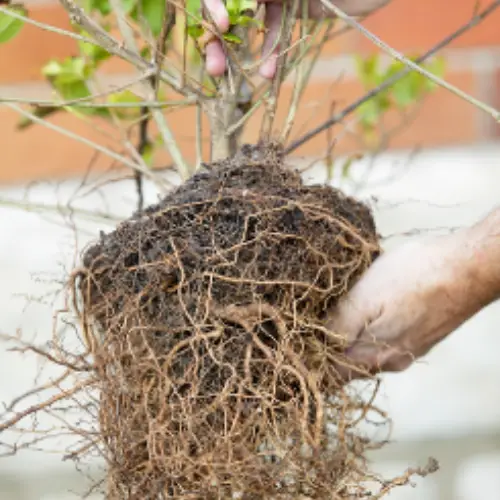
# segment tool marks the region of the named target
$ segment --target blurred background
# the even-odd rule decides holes
[[[347,179],[340,171],[327,169],[324,161],[315,161],[331,142],[331,135],[321,134],[294,153],[296,165],[308,168],[304,175],[308,182],[330,182],[370,202],[386,246],[431,232],[441,232],[474,223],[500,202],[500,127],[488,115],[441,88],[421,102],[408,117],[394,112],[385,117],[380,129],[384,152],[376,151],[354,133],[349,122],[332,132],[336,140],[334,156],[345,157],[372,152],[351,166]],[[40,126],[21,131],[15,128],[20,118],[13,110],[0,106],[0,172],[0,332],[12,334],[21,329],[26,336],[40,342],[50,338],[54,311],[52,292],[57,291],[57,284],[71,269],[77,249],[136,209],[136,191],[132,181],[115,182],[83,194],[82,181],[90,165],[105,178],[106,158],[97,157],[90,147]],[[375,469],[385,476],[400,475],[409,466],[423,466],[431,455],[442,465],[437,473],[391,493],[389,500],[500,500],[500,302],[483,310],[421,361],[402,374],[384,376],[378,402],[393,418],[392,442],[371,456]],[[362,24],[403,54],[421,53],[469,20],[477,6],[476,0],[396,0]],[[322,122],[334,110],[340,109],[364,93],[354,71],[353,54],[369,55],[376,49],[365,39],[352,33],[329,42],[322,54],[297,119],[296,136]],[[500,105],[500,9],[441,53],[446,59],[445,80],[499,109]],[[0,500],[64,500],[77,497],[86,488],[86,471],[80,473],[57,454],[24,452],[0,460]],[[50,58],[74,54],[72,42],[27,25],[13,42],[0,46],[0,97],[51,98],[51,92],[40,76],[40,67]],[[6,403],[33,385],[40,364],[31,356],[18,356],[0,346],[0,403]],[[50,122],[110,148],[116,139],[73,115],[55,116]],[[54,0],[28,0],[31,18],[68,29],[66,16]],[[194,113],[182,111],[170,121],[188,159],[193,155]],[[102,85],[116,85],[128,78],[127,67],[112,62],[103,70]],[[67,201],[81,195],[75,212],[67,211]],[[251,124],[244,139],[251,142],[258,132]],[[146,184],[147,202],[155,201],[156,191]],[[290,97],[291,85],[282,91],[283,104]],[[113,215],[106,219],[88,214],[96,211]],[[167,155],[156,159],[159,165],[170,163]]]

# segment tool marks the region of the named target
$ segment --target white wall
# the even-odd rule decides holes
[[[500,498],[500,331],[500,302],[484,310],[431,352],[425,359],[404,373],[385,376],[379,403],[388,411],[394,422],[392,438],[397,442],[374,457],[380,470],[397,474],[413,463],[424,464],[426,456],[432,455],[442,463],[442,470],[433,477],[419,482],[417,489],[405,488],[390,496],[390,500],[467,500]],[[374,162],[365,188],[357,192],[360,197],[378,196],[378,202],[374,204],[379,229],[383,235],[401,234],[417,228],[424,231],[461,226],[475,222],[500,202],[500,145],[483,145],[467,148],[426,151],[411,158],[409,153],[385,155]],[[55,221],[62,220],[47,212],[44,216],[5,206],[1,200],[19,198],[24,195],[23,190],[10,188],[0,193],[0,331],[11,333],[21,326],[26,334],[37,334],[37,340],[49,337],[52,321],[51,306],[35,303],[25,310],[26,300],[16,294],[40,295],[52,285],[38,281],[32,273],[50,273],[42,279],[60,276],[63,263],[69,269],[74,251],[74,239],[71,231]],[[64,466],[68,475],[60,475],[61,457],[27,453],[0,461],[0,500],[64,499],[73,497],[64,493],[78,484],[79,479],[70,475],[73,466]],[[30,356],[21,358],[0,348],[0,402],[7,401],[32,385],[37,365]],[[136,203],[133,185],[115,184],[106,190],[106,200],[114,213],[130,213]],[[47,204],[66,199],[75,189],[77,182],[68,182],[61,186],[40,185],[31,192],[29,200]],[[81,226],[90,232],[80,237],[79,247],[99,228],[106,230],[111,227],[92,222]],[[306,175],[311,180],[322,180],[325,171],[319,166]],[[83,204],[104,208],[104,201],[96,195]],[[353,173],[356,178],[364,176],[365,164],[360,164]],[[397,244],[402,238],[392,237],[386,244]],[[148,199],[154,200],[154,190],[148,189]]]

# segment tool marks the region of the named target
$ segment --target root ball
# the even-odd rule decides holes
[[[100,391],[100,429],[109,466],[108,498],[123,500],[136,499],[337,499],[353,498],[352,485],[363,480],[363,440],[348,432],[348,411],[354,408],[335,369],[342,360],[344,346],[342,338],[324,328],[324,316],[348,290],[379,254],[378,238],[371,212],[365,205],[328,186],[305,186],[299,174],[285,167],[280,148],[272,146],[246,146],[233,158],[207,166],[160,202],[135,215],[85,251],[83,270],[77,283],[88,341],[92,346]],[[329,435],[327,421],[339,430]]]

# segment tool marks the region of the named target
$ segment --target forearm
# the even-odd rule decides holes
[[[470,289],[469,298],[475,308],[479,310],[500,298],[500,207],[498,207],[485,218],[467,230],[463,232],[463,243],[465,250],[465,260],[464,268],[468,285]]]

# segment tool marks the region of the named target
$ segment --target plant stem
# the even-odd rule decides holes
[[[270,93],[266,100],[266,112],[261,126],[260,137],[260,141],[268,141],[271,136],[281,87],[286,74],[286,63],[288,54],[286,50],[278,54],[276,72],[272,84]],[[298,0],[293,0],[291,4],[283,3],[283,13],[281,27],[278,37],[280,47],[288,47],[290,44],[293,30],[295,23],[299,3]],[[290,12],[287,11],[290,7]]]
[[[157,125],[165,146],[177,167],[178,171],[185,181],[190,175],[190,169],[187,163],[184,159],[165,117],[159,108],[152,108],[151,114]],[[131,29],[126,20],[125,14],[120,0],[109,0],[117,16],[120,32],[129,51],[139,57],[139,52]],[[161,65],[159,65],[155,71],[155,75],[145,85],[148,99],[152,101],[156,100],[158,80],[161,74]],[[160,46],[155,55],[156,60],[161,62],[162,55]],[[166,39],[168,33],[163,35]],[[71,0],[60,0],[66,2]]]
[[[285,154],[291,153],[319,134],[327,130],[341,121],[370,99],[389,88],[410,73],[412,69],[408,67],[397,73],[375,88],[363,95],[340,112],[334,115],[323,123],[297,139],[289,146],[285,150]],[[446,37],[422,55],[415,60],[419,64],[431,57],[468,31],[479,24],[500,6],[500,0],[496,0],[487,7],[459,28]]]
[[[137,149],[138,154],[142,157],[150,143],[148,136],[148,129],[150,118],[149,111],[147,107],[141,107],[141,121],[139,127],[139,143]],[[135,171],[134,174],[138,198],[137,209],[139,212],[143,210],[144,205],[143,181],[141,172]]]
[[[148,70],[159,71],[160,78],[178,92],[185,96],[198,93],[186,85],[181,87],[179,78],[157,68],[138,54],[124,47],[86,14],[84,10],[78,6],[71,0],[59,0],[61,4],[68,13],[72,22],[79,26],[94,38],[88,42],[103,48],[111,54],[115,55],[131,63],[139,70]]]
[[[38,117],[32,113],[23,109],[15,104],[10,103],[6,103],[5,106],[9,107],[20,114],[39,124],[86,145],[106,155],[122,164],[142,173],[147,177],[154,181],[154,176],[152,172],[144,169],[138,164],[133,162],[128,158],[117,153],[105,147],[91,141],[81,136]]]
[[[243,41],[234,51],[233,57],[228,60],[228,68],[221,84],[220,95],[215,99],[206,103],[207,114],[210,121],[211,143],[211,161],[217,161],[234,155],[237,151],[241,135],[243,131],[242,127],[234,129],[228,134],[228,130],[243,116],[250,105],[253,95],[252,89],[248,83],[246,73],[236,66],[235,61],[244,61],[250,59],[248,29],[241,26],[234,26],[231,32]],[[246,15],[253,16],[253,12],[247,12]],[[229,79],[234,75],[233,81]]]
[[[267,82],[260,87],[255,93],[254,96],[255,100],[247,110],[246,110],[244,115],[228,129],[227,133],[230,134],[237,130],[244,125],[265,101],[265,99],[269,97],[272,89],[272,83]],[[289,64],[286,65],[283,79],[286,79],[297,66],[303,62],[308,52],[300,53],[291,60]],[[318,25],[310,36],[311,38],[315,38],[319,32],[320,25]],[[255,97],[256,94],[259,97]]]
[[[309,81],[314,67],[321,53],[322,48],[328,40],[334,25],[333,21],[329,20],[327,28],[320,41],[317,45],[313,46],[314,42],[314,37],[310,36],[303,18],[301,29],[301,37],[304,41],[298,58],[301,62],[297,64],[296,75],[296,80],[294,84],[293,95],[291,101],[289,110],[284,128],[282,133],[281,142],[284,143],[287,141],[292,129],[294,123],[294,119],[301,99]],[[311,55],[310,60],[306,63],[305,58],[306,54]],[[310,39],[307,43],[305,39],[308,35]],[[316,28],[317,24],[316,22],[312,31]]]

